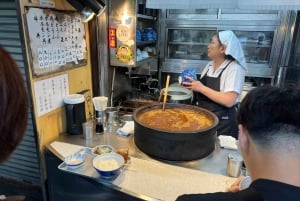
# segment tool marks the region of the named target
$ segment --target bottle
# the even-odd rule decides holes
[[[96,127],[95,125],[96,134],[103,134],[104,130],[103,124],[102,121],[102,115],[101,117],[100,112],[96,112]]]
[[[103,134],[104,131],[103,126],[101,119],[102,118],[96,118],[96,134]]]

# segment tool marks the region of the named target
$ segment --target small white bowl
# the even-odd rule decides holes
[[[247,177],[244,177],[241,181],[239,185],[240,190],[243,190],[249,187],[252,181],[250,176],[245,176]]]
[[[114,152],[114,148],[112,146],[108,145],[98,145],[94,147],[93,147],[91,151],[91,152],[93,155],[94,156],[102,155],[102,154]]]
[[[80,165],[84,163],[85,159],[85,154],[81,153],[76,153],[71,155],[70,155],[66,157],[65,157],[64,161],[67,166],[73,168],[79,167]]]

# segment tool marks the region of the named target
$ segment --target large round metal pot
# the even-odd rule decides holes
[[[162,108],[162,104],[158,104],[145,106],[137,108],[134,112],[133,116],[135,124],[134,129],[134,141],[137,147],[142,151],[150,156],[166,160],[179,161],[186,161],[200,159],[205,157],[211,153],[215,149],[216,133],[216,127],[218,123],[218,119],[215,114],[205,109],[195,106],[182,104],[168,103],[166,105],[166,109],[171,108],[184,108],[191,109],[200,113],[207,115],[207,117],[212,119],[214,123],[212,126],[199,130],[184,132],[173,131],[171,132],[156,129],[143,124],[139,120],[139,116],[145,112],[151,110],[155,109]]]

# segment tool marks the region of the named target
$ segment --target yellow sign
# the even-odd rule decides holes
[[[125,45],[122,45],[117,48],[116,57],[118,60],[124,63],[128,63],[132,58],[133,54],[133,52],[129,47]]]

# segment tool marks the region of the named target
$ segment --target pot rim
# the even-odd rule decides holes
[[[193,93],[192,91],[180,86],[170,86],[168,89],[168,95],[170,96],[172,100],[178,100],[176,101],[184,100],[193,99]],[[169,92],[181,92],[184,94],[180,95],[175,95],[169,94]],[[165,88],[163,88],[162,90],[161,88],[161,93],[164,93]]]
[[[212,112],[204,108],[192,105],[176,103],[166,103],[166,108],[174,108],[174,106],[180,106],[184,108],[191,108],[205,112],[212,116],[213,120],[214,118],[214,123],[210,126],[204,129],[197,130],[191,131],[168,131],[155,128],[149,126],[145,124],[144,124],[137,120],[137,114],[141,111],[146,110],[144,109],[151,108],[156,109],[160,107],[162,108],[162,103],[156,103],[152,105],[141,106],[133,111],[133,118],[134,122],[139,124],[147,128],[159,131],[160,132],[168,133],[172,133],[176,134],[179,133],[192,134],[196,133],[203,132],[210,130],[214,128],[219,124],[219,120],[217,116]]]

